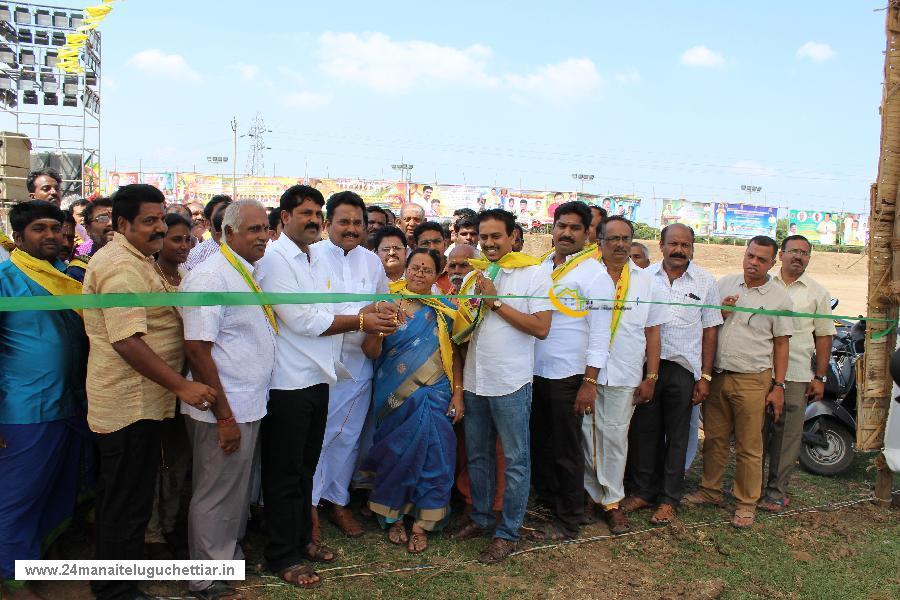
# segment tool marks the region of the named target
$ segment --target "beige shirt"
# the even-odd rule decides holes
[[[786,381],[809,382],[813,375],[812,357],[815,352],[815,336],[830,336],[836,333],[833,318],[807,318],[795,317],[794,322],[794,333],[790,341],[789,362]],[[804,273],[796,281],[786,286],[778,272],[772,280],[785,287],[793,302],[794,312],[811,313],[831,315],[831,296],[825,288]]]
[[[718,343],[714,366],[716,371],[726,370],[741,373],[758,373],[773,369],[773,338],[793,335],[793,318],[784,316],[774,316],[756,313],[734,311],[727,314],[724,324],[719,327]],[[764,285],[753,288],[746,287],[743,272],[723,277],[717,282],[721,299],[734,295],[739,296],[735,306],[741,307],[791,311],[793,306],[791,299],[783,287],[770,277]]]
[[[139,374],[113,348],[112,344],[140,334],[145,343],[175,371],[180,372],[184,362],[182,321],[174,307],[123,308],[85,309],[84,314],[85,328],[90,340],[90,350],[87,369],[88,423],[95,433],[113,433],[141,419],[159,420],[174,416],[175,394]],[[107,293],[166,293],[162,277],[155,271],[153,258],[144,256],[121,234],[115,232],[113,240],[92,257],[85,275],[83,290],[84,294]]]

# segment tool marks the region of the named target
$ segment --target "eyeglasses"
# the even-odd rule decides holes
[[[430,268],[418,266],[419,265],[411,265],[408,267],[408,271],[413,274],[420,273],[425,276],[431,276],[435,275],[435,270]]]
[[[100,214],[90,219],[91,222],[103,223],[107,223],[111,221],[111,215],[107,214]]]
[[[388,254],[400,254],[406,249],[401,246],[388,246],[386,247],[380,247],[377,252]]]
[[[805,250],[794,248],[795,249],[786,250],[785,252],[794,256],[799,257],[807,257],[811,255],[811,253]]]

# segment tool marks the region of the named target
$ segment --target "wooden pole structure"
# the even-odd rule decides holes
[[[900,198],[900,0],[891,0],[886,15],[886,44],[883,95],[880,112],[882,120],[880,152],[877,181],[872,187],[870,196],[869,273],[867,314],[874,318],[897,319],[900,296],[900,213],[897,209]],[[896,346],[896,333],[892,332],[878,339],[872,339],[873,334],[885,329],[886,323],[869,321],[867,325],[865,358],[858,365],[858,391],[857,450],[878,450],[882,448],[888,409],[891,401],[892,380],[888,368],[890,357]],[[878,456],[877,464],[876,499],[882,503],[889,503],[892,474],[887,468],[883,456]]]

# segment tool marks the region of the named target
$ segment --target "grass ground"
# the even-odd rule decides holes
[[[324,526],[329,543],[341,556],[333,569],[323,570],[324,584],[315,591],[301,591],[281,585],[276,578],[251,576],[241,589],[247,598],[282,600],[297,598],[350,599],[397,598],[433,599],[454,598],[528,599],[533,598],[694,598],[887,599],[900,598],[900,510],[877,507],[868,501],[849,503],[870,497],[873,478],[872,455],[859,455],[850,471],[836,478],[822,478],[800,472],[795,476],[790,514],[776,517],[761,516],[750,531],[737,531],[728,525],[729,509],[695,508],[682,510],[678,524],[658,530],[648,526],[649,511],[632,514],[633,535],[609,539],[605,525],[591,525],[583,531],[583,542],[522,553],[495,567],[473,562],[485,540],[456,543],[434,535],[426,552],[415,557],[388,542],[372,521],[367,523],[367,535],[354,541],[345,538],[329,525]],[[261,555],[263,538],[251,535],[246,543],[249,573]],[[185,597],[184,586],[162,584],[147,589],[164,597]],[[688,489],[695,488],[700,474],[697,463],[688,478]],[[525,542],[521,550],[534,546]],[[66,593],[67,598],[83,597]]]

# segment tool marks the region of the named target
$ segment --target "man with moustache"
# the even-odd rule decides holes
[[[469,473],[473,504],[469,523],[454,534],[453,539],[466,540],[493,532],[494,539],[478,556],[481,563],[495,563],[506,559],[516,548],[527,504],[530,484],[529,420],[535,339],[546,339],[550,328],[552,306],[546,296],[551,284],[549,266],[540,264],[540,259],[513,252],[514,216],[507,211],[491,208],[478,216],[478,232],[484,259],[473,261],[476,270],[465,279],[461,293],[487,297],[460,301],[460,313],[454,323],[454,343],[468,343],[463,380],[466,414],[464,421]],[[494,499],[496,448],[498,436],[507,459],[503,506],[499,523],[490,507]]]
[[[581,312],[587,310],[587,314],[567,314],[558,309],[553,311],[549,336],[535,343],[534,392],[530,423],[533,484],[541,504],[550,509],[553,521],[533,536],[537,539],[554,541],[577,538],[580,529],[584,507],[584,464],[581,427],[582,417],[593,409],[600,370],[606,366],[609,354],[611,311],[591,310],[585,299],[610,299],[614,293],[612,281],[596,259],[597,245],[585,245],[591,220],[590,211],[584,203],[575,201],[561,204],[555,209],[553,231],[553,249],[543,260],[552,270],[553,289],[562,304],[571,311]]]
[[[335,314],[333,304],[294,304],[274,306],[278,330],[274,368],[266,415],[263,419],[261,437],[262,483],[269,538],[265,553],[269,568],[290,583],[302,587],[314,586],[321,580],[314,571],[300,565],[304,560],[331,561],[335,554],[322,545],[313,511],[313,476],[319,461],[329,413],[329,387],[348,374],[340,360],[342,334],[360,331],[390,334],[396,329],[396,306],[382,302],[365,306],[356,314]],[[311,186],[295,185],[285,191],[280,200],[283,228],[282,235],[270,245],[257,270],[261,288],[267,292],[320,292],[328,289],[333,272],[330,265],[323,257],[326,242],[320,242],[325,200],[320,191]],[[362,225],[352,228],[362,236]],[[345,210],[340,209],[342,221]]]
[[[89,238],[85,245],[81,245],[79,254],[73,258],[67,268],[66,274],[79,281],[83,281],[90,258],[113,238],[112,205],[112,200],[108,198],[99,198],[87,206],[83,212],[84,224]]]
[[[765,441],[769,464],[765,487],[759,508],[771,512],[780,512],[789,503],[788,488],[791,475],[800,453],[806,403],[821,400],[824,393],[832,340],[835,330],[834,321],[829,318],[795,318],[794,332],[790,340],[782,418],[776,422],[767,414],[768,437]],[[795,312],[831,315],[831,296],[827,290],[806,274],[811,254],[811,244],[804,236],[794,235],[783,239],[779,256],[781,270],[771,278],[788,290]],[[816,358],[814,372],[811,368],[813,352]]]
[[[671,314],[667,306],[658,302],[664,301],[662,294],[655,290],[650,274],[636,266],[628,257],[633,234],[633,224],[623,217],[611,216],[600,224],[601,263],[615,284],[614,302],[603,307],[611,311],[610,341],[610,357],[605,367],[599,371],[595,405],[590,412],[586,412],[582,422],[583,443],[585,458],[584,484],[592,503],[586,507],[588,517],[598,505],[603,511],[611,533],[616,536],[627,533],[630,529],[626,515],[620,504],[624,497],[624,477],[628,447],[628,429],[635,407],[650,401],[653,396],[659,372],[660,348],[660,325],[670,320]],[[644,303],[639,300],[649,300],[654,303]]]
[[[202,411],[186,404],[181,405],[192,449],[192,492],[188,520],[188,545],[191,560],[243,560],[244,556],[240,543],[244,536],[249,510],[250,481],[275,361],[276,327],[274,312],[269,305],[231,306],[182,307],[185,352],[192,380],[207,384],[217,392],[217,401],[209,411]],[[268,220],[264,206],[255,200],[241,200],[228,205],[223,216],[224,239],[218,254],[210,257],[187,274],[179,289],[184,292],[247,292],[260,290],[254,278],[256,262],[265,254],[268,239]],[[189,583],[190,590],[204,597],[220,597],[237,593],[226,581],[194,580]]]
[[[118,307],[84,310],[84,322],[90,345],[87,372],[88,423],[96,438],[100,461],[97,492],[94,558],[100,560],[138,560],[144,558],[144,533],[151,514],[158,471],[162,419],[174,417],[175,398],[201,410],[208,410],[217,400],[218,391],[205,384],[185,379],[181,374],[183,363],[183,328],[176,309],[170,306],[154,307]],[[88,267],[83,288],[84,294],[137,293],[166,293],[165,285],[155,268],[154,254],[160,251],[165,233],[165,199],[161,191],[151,185],[134,184],[120,187],[113,197],[112,219],[116,229],[112,241],[95,254]],[[143,598],[134,582],[96,580],[91,583],[94,594],[101,600],[117,598]]]
[[[50,169],[43,169],[30,172],[26,180],[26,188],[31,199],[48,201],[58,207],[61,205],[61,195],[62,179],[58,172]]]
[[[359,537],[364,532],[347,507],[350,499],[348,489],[361,451],[367,452],[366,441],[361,439],[371,401],[373,364],[362,352],[363,324],[361,319],[359,330],[343,336],[340,360],[353,378],[339,380],[329,391],[328,417],[323,448],[314,479],[313,504],[317,505],[323,499],[331,504],[332,509],[328,511],[329,518],[349,537]],[[364,201],[356,193],[345,191],[332,195],[326,205],[326,230],[329,238],[321,242],[321,258],[328,274],[325,289],[336,293],[388,294],[388,281],[380,259],[377,255],[361,246],[365,234],[367,213]],[[356,317],[367,302],[344,302],[333,305],[334,314]],[[408,204],[403,211],[411,210]]]
[[[374,204],[367,206],[367,214],[368,218],[367,229],[367,237],[365,247],[374,252],[376,251],[374,244],[374,235],[381,229],[387,226],[387,214],[383,208]]]
[[[631,474],[630,495],[620,504],[625,513],[655,505],[657,509],[649,521],[657,526],[673,521],[683,493],[684,471],[693,407],[698,407],[708,396],[716,347],[717,327],[723,322],[720,310],[699,305],[719,305],[718,289],[714,277],[693,262],[694,231],[689,227],[678,223],[668,225],[661,231],[660,248],[663,258],[661,262],[650,266],[647,271],[653,278],[654,284],[666,300],[675,304],[671,307],[672,319],[660,327],[661,345],[659,375],[651,402],[636,407],[630,426],[629,463]]]
[[[691,505],[705,504],[720,505],[722,497],[722,483],[729,458],[732,436],[734,440],[736,461],[733,490],[736,507],[731,523],[735,528],[749,528],[754,523],[757,504],[761,494],[763,461],[763,426],[767,411],[771,411],[773,422],[780,421],[784,403],[785,378],[788,366],[789,340],[794,330],[791,317],[723,310],[724,324],[720,327],[709,398],[704,402],[703,415],[704,420],[703,477],[698,490],[684,497],[682,502]],[[756,236],[750,240],[744,254],[742,273],[725,276],[718,283],[722,305],[783,311],[792,311],[793,304],[786,290],[767,274],[774,265],[778,245],[768,236]]]
[[[467,274],[473,270],[469,260],[476,257],[476,251],[475,247],[465,243],[458,245],[451,250],[447,260],[447,265],[446,270],[453,288],[453,293],[456,294],[461,287],[464,279]],[[451,299],[454,303],[456,301]]]

